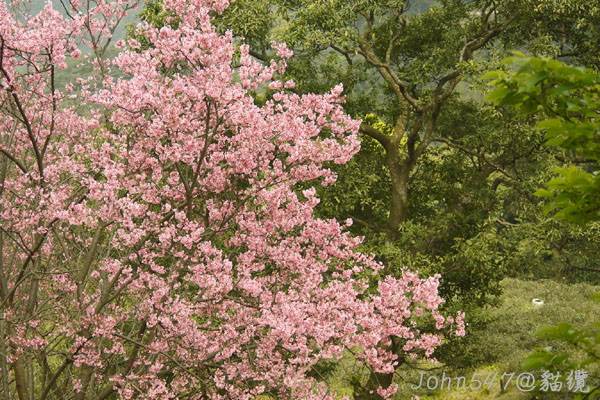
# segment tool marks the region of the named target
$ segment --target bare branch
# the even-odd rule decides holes
[[[17,160],[17,159],[4,149],[0,148],[0,153],[4,154],[7,158],[11,160],[23,173],[28,174],[29,174],[29,172],[25,166]]]

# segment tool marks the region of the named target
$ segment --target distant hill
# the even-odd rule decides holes
[[[123,19],[120,24],[115,33],[115,41],[120,39],[125,36],[126,26],[131,23],[136,23],[140,21],[135,17],[142,11],[144,2],[143,0],[137,10],[130,11],[126,18]],[[45,6],[48,0],[31,0],[31,7],[32,15],[38,14]],[[51,0],[54,8],[65,16],[66,14],[63,6],[60,0]],[[68,1],[62,1],[66,4],[68,4]]]
[[[128,16],[122,21],[115,35],[116,40],[124,37],[125,33],[125,26],[128,24],[138,22],[136,16],[142,11],[144,1],[141,1],[141,3],[137,10],[130,12]],[[438,0],[409,0],[410,6],[410,12],[414,14],[421,13],[425,11],[435,4]],[[48,0],[31,0],[32,10],[34,15],[41,11]],[[66,15],[60,0],[51,0],[55,9]],[[64,1],[65,4],[68,4],[68,1]]]
[[[78,77],[86,77],[94,73],[89,67],[81,68],[76,67],[79,61],[68,59],[69,69],[57,71],[56,82],[58,87],[63,88],[69,82],[73,82]],[[142,0],[138,8],[129,12],[126,18],[121,21],[113,38],[113,44],[120,39],[125,37],[127,25],[139,22],[137,16],[143,9],[145,0]],[[409,14],[418,14],[426,11],[438,1],[436,0],[409,0],[410,5]],[[31,8],[31,15],[37,15],[45,6],[48,0],[30,0]],[[67,16],[63,5],[60,0],[50,0],[56,10]],[[111,46],[108,50],[107,56],[114,56],[118,50]],[[68,4],[68,0],[63,0],[64,4]]]

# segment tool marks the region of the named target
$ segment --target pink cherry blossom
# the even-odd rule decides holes
[[[164,0],[165,12],[178,20],[177,28],[139,24],[135,32],[146,37],[150,47],[132,39],[118,43],[120,53],[110,61],[101,50],[109,45],[116,26],[138,2],[116,0],[87,3],[72,1],[66,18],[48,2],[40,14],[21,19],[24,2],[0,3],[0,93],[2,108],[0,126],[0,240],[3,268],[0,275],[3,332],[10,383],[7,398],[28,399],[45,393],[46,398],[104,399],[116,392],[119,399],[219,399],[250,399],[262,393],[277,399],[334,399],[336,395],[308,374],[319,360],[341,358],[344,352],[358,349],[355,359],[377,372],[392,373],[399,359],[389,348],[393,337],[408,356],[431,358],[446,332],[464,335],[464,314],[444,317],[439,312],[439,275],[424,279],[406,269],[400,278],[382,277],[376,290],[368,290],[368,275],[382,271],[374,256],[357,252],[361,240],[344,231],[353,221],[318,220],[312,212],[319,201],[314,186],[333,182],[337,178],[324,164],[347,162],[359,149],[358,130],[360,123],[343,112],[343,88],[340,84],[325,94],[295,95],[292,81],[281,82],[291,50],[281,43],[272,43],[279,59],[263,66],[250,56],[248,45],[240,45],[241,65],[234,68],[235,45],[231,32],[219,34],[210,19],[229,5],[226,0]],[[55,85],[56,71],[77,57],[96,74],[70,82],[64,89]],[[249,91],[260,87],[278,90],[264,106],[257,106]],[[420,332],[415,317],[435,320],[437,332]],[[398,388],[394,385],[377,391],[382,398],[390,398]],[[28,382],[28,367],[35,369],[34,382]],[[311,188],[299,192],[297,183]]]

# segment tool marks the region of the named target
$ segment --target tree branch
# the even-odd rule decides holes
[[[11,160],[23,173],[27,174],[29,173],[26,167],[21,163],[13,156],[5,150],[1,148],[0,149],[0,153],[4,154],[7,158]]]
[[[387,152],[389,150],[392,144],[391,137],[385,134],[379,130],[370,125],[363,122],[360,127],[359,132],[367,135],[378,141],[384,148]]]
[[[474,151],[460,144],[454,142],[448,139],[440,137],[432,137],[431,140],[433,142],[439,142],[447,144],[450,147],[455,148],[464,152],[468,154],[472,155],[481,159],[486,163],[507,177],[513,180],[519,180],[507,172],[501,167],[497,165],[493,162],[487,159],[484,155]]]

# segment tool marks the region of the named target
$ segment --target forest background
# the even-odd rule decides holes
[[[573,224],[545,212],[546,198],[533,195],[556,175],[555,168],[574,165],[593,175],[598,169],[597,159],[560,147],[547,145],[547,138],[537,125],[546,115],[516,109],[510,99],[495,105],[483,99],[489,91],[489,80],[481,77],[488,72],[514,68],[503,61],[514,50],[540,57],[547,57],[596,71],[600,70],[600,5],[584,0],[420,0],[406,1],[379,0],[237,0],[214,20],[221,31],[231,30],[237,42],[250,44],[251,56],[267,65],[274,56],[270,41],[285,42],[295,54],[288,62],[285,78],[295,80],[294,93],[323,93],[341,82],[344,86],[345,112],[363,121],[360,128],[361,150],[348,163],[328,165],[338,176],[337,183],[317,189],[318,217],[355,221],[348,231],[365,239],[358,249],[374,255],[385,267],[381,275],[399,275],[403,266],[418,272],[422,278],[441,273],[440,295],[446,300],[442,307],[447,312],[465,311],[469,325],[465,338],[452,338],[435,352],[441,369],[454,376],[482,370],[498,371],[521,368],[522,355],[549,344],[530,336],[538,327],[562,320],[583,324],[597,319],[599,310],[592,305],[573,308],[600,283],[600,225],[595,221]],[[346,362],[319,364],[319,374],[327,375],[341,392],[357,399],[380,398],[369,393],[379,384],[404,378],[403,397],[411,394],[406,385],[414,384],[423,364],[405,359],[396,372],[397,377],[351,369]],[[159,27],[170,23],[160,1],[150,1],[122,22],[126,24],[138,18]],[[77,74],[85,75],[91,71],[77,69],[72,61],[69,68],[57,75],[57,86],[63,86]],[[148,45],[134,29],[121,27],[114,38],[136,38],[143,45]],[[265,89],[253,93],[256,104],[265,104],[277,90]],[[543,297],[554,311],[531,309],[530,298]],[[435,391],[424,391],[421,395],[448,396]],[[566,297],[553,297],[563,291]],[[44,5],[33,2],[34,9]]]

